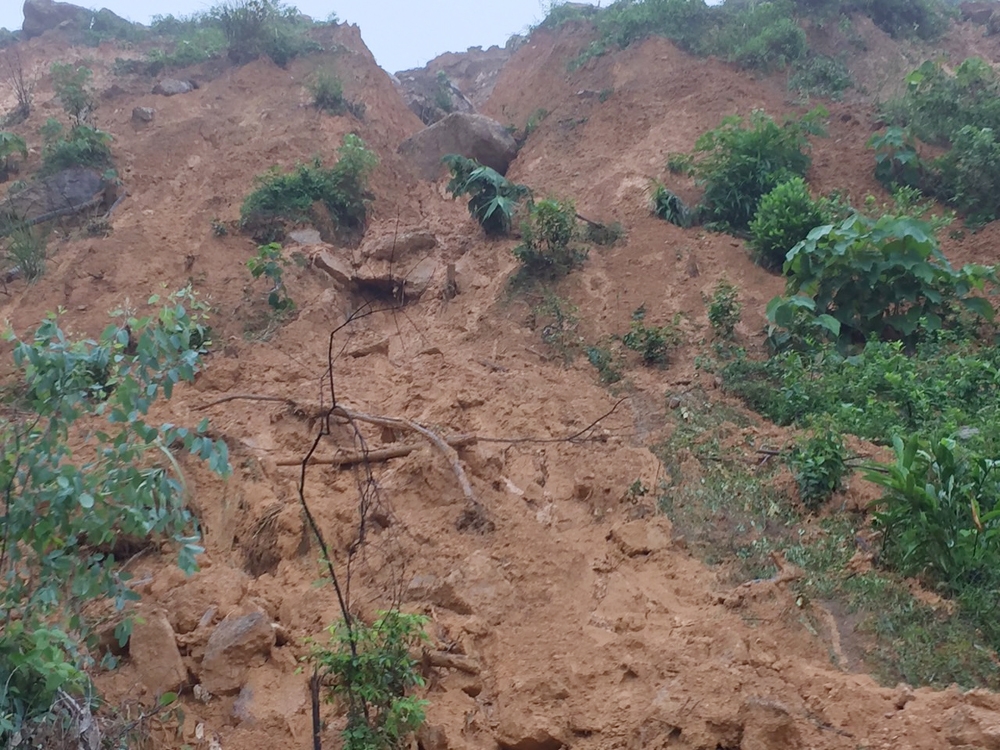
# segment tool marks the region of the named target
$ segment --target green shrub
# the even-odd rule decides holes
[[[586,356],[591,365],[597,369],[601,384],[609,385],[622,381],[623,375],[620,362],[611,349],[603,346],[591,346],[586,349]]]
[[[316,72],[306,86],[312,97],[313,104],[316,108],[334,115],[341,115],[347,110],[347,104],[343,92],[343,85],[339,77],[327,70],[321,70]]]
[[[667,168],[671,174],[682,174],[687,175],[692,171],[693,165],[693,161],[690,154],[678,153],[670,153],[667,159]]]
[[[19,223],[7,228],[6,247],[4,251],[4,261],[8,269],[17,268],[25,280],[30,283],[38,279],[44,274],[46,266],[46,237],[39,228],[35,228]]]
[[[229,59],[235,63],[241,65],[266,55],[277,65],[284,68],[292,58],[305,53],[318,50],[319,46],[306,39],[297,21],[297,10],[284,5],[278,0],[229,0],[212,8],[208,14],[219,24],[226,39]]]
[[[877,504],[876,521],[883,530],[883,545],[892,564],[905,575],[927,575],[932,581],[944,584],[950,593],[959,593],[969,585],[989,587],[997,582],[1000,559],[1000,463],[964,451],[954,439],[943,439],[930,443],[914,435],[905,440],[899,436],[894,439],[895,464],[867,472],[866,479],[885,488],[885,495]]]
[[[328,684],[327,701],[342,699],[347,712],[347,724],[341,732],[344,750],[394,750],[407,746],[409,738],[423,724],[426,702],[407,695],[413,689],[424,685],[417,660],[410,653],[427,638],[423,630],[427,618],[394,610],[380,613],[378,618],[371,626],[353,617],[349,624],[342,622],[329,628],[331,647],[314,646],[309,658],[315,666],[323,684]]]
[[[41,172],[43,175],[55,173],[73,167],[87,167],[99,170],[104,170],[112,166],[112,161],[110,148],[111,136],[107,133],[96,128],[81,124],[74,127],[63,137],[61,127],[57,121],[51,119],[44,130],[44,141]]]
[[[295,305],[283,283],[283,268],[289,264],[283,254],[281,245],[277,243],[271,243],[258,248],[258,253],[247,262],[248,269],[255,280],[263,275],[272,286],[268,292],[267,301],[272,310],[279,313],[291,310]]]
[[[309,220],[314,203],[321,202],[337,225],[337,229],[350,233],[364,229],[371,197],[368,188],[368,178],[378,162],[376,155],[367,149],[363,141],[353,134],[347,134],[338,150],[338,162],[331,168],[324,168],[318,157],[311,165],[298,165],[291,173],[283,173],[273,170],[257,178],[258,187],[244,200],[241,210],[241,228],[252,233],[257,240],[265,244],[282,239],[286,222],[299,222]]]
[[[571,246],[576,226],[576,211],[572,202],[561,202],[551,198],[534,203],[527,218],[521,225],[522,242],[512,252],[521,265],[514,280],[515,285],[530,280],[552,281],[560,278],[582,263],[587,252]]]
[[[737,116],[725,118],[720,127],[703,134],[695,144],[693,172],[700,184],[705,188],[699,212],[701,219],[722,228],[738,231],[746,230],[757,211],[761,198],[780,184],[795,176],[804,176],[810,165],[808,134],[817,132],[817,120],[826,115],[826,110],[816,109],[800,120],[789,120],[780,125],[762,111],[755,110],[747,121]]]
[[[473,160],[457,155],[447,155],[442,159],[449,168],[453,177],[446,188],[455,199],[461,195],[469,195],[468,207],[470,215],[476,220],[488,235],[507,235],[512,227],[514,212],[520,200],[531,195],[527,187],[511,182],[491,168],[484,166]]]
[[[695,222],[695,218],[691,210],[679,197],[660,182],[654,180],[651,201],[653,214],[657,217],[682,228],[690,228]]]
[[[756,215],[750,225],[750,246],[755,262],[768,270],[781,271],[789,251],[807,236],[813,228],[827,223],[828,218],[820,201],[813,200],[806,183],[801,177],[795,177],[780,184],[762,198]]]
[[[807,95],[839,100],[845,91],[854,85],[849,69],[842,61],[825,55],[811,54],[795,64],[788,83],[790,89],[799,91]]]
[[[732,340],[735,333],[735,327],[740,321],[742,306],[738,298],[738,289],[727,281],[721,280],[716,286],[708,305],[708,319],[716,338],[723,340]]]
[[[22,158],[27,158],[28,154],[27,145],[23,138],[13,133],[0,131],[0,181],[5,181],[11,173],[16,173],[17,169],[17,163],[11,159],[19,154]]]
[[[672,325],[658,326],[646,326],[645,322],[646,310],[644,305],[636,309],[633,313],[629,332],[622,336],[622,343],[629,349],[640,353],[643,363],[648,366],[664,366],[668,364],[669,354],[669,349],[679,343],[680,339],[676,327]]]
[[[948,20],[942,4],[936,0],[858,0],[856,7],[871,18],[877,27],[894,37],[914,37],[924,40],[933,40],[940,36],[948,27]]]
[[[452,96],[452,84],[443,70],[437,72],[436,81],[436,86],[434,99],[437,106],[440,110],[447,114],[452,112],[454,108]]]
[[[724,20],[713,52],[724,56],[731,61],[744,68],[764,70],[783,67],[806,54],[807,44],[805,32],[792,17],[792,4],[783,0],[774,0],[770,2],[742,5],[735,10],[730,10],[728,5],[723,5]]]
[[[808,509],[817,510],[836,492],[842,489],[843,479],[848,470],[845,459],[845,448],[842,439],[838,433],[828,427],[816,429],[809,438],[799,443],[793,450],[789,458],[789,464],[796,482],[801,500]]]
[[[967,222],[971,224],[985,223],[1000,218],[1000,144],[993,129],[969,125],[960,129],[955,135],[952,149],[936,162],[940,186],[939,195],[965,215]]]
[[[8,329],[4,337],[13,347],[13,362],[21,377],[22,408],[6,410],[0,418],[0,491],[5,499],[3,552],[0,562],[0,738],[23,730],[25,722],[49,709],[58,689],[77,694],[85,685],[89,654],[96,652],[95,616],[103,618],[139,597],[121,566],[135,551],[120,541],[131,538],[158,548],[169,540],[179,551],[178,565],[189,573],[195,569],[195,555],[200,553],[193,519],[184,504],[186,494],[178,462],[182,453],[205,460],[210,470],[223,476],[229,473],[226,445],[206,437],[207,420],[196,429],[147,421],[149,412],[160,399],[169,399],[176,384],[193,380],[201,365],[205,339],[204,307],[188,288],[172,296],[148,317],[126,317],[107,328],[97,341],[69,339],[52,315],[23,341]],[[89,372],[96,361],[107,367],[98,399]],[[124,646],[132,624],[127,618],[116,627],[114,636]]]
[[[74,124],[78,125],[86,121],[91,113],[96,109],[96,100],[90,85],[92,72],[89,68],[62,63],[52,63],[50,70],[52,78],[53,89],[64,110]]]
[[[863,342],[872,336],[913,342],[921,333],[939,330],[963,308],[986,319],[993,319],[993,308],[984,297],[972,294],[995,276],[993,269],[971,265],[955,271],[941,252],[929,224],[910,217],[884,216],[876,220],[855,213],[838,225],[819,226],[789,252],[784,270],[789,277],[785,296],[773,299],[766,310],[771,323],[787,329],[793,322],[796,311],[806,307],[829,324],[831,331],[845,342]]]

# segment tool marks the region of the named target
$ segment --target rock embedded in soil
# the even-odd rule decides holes
[[[255,612],[239,616],[231,615],[226,618],[214,629],[207,643],[199,674],[201,685],[212,694],[234,693],[240,690],[251,667],[263,665],[275,643],[275,632],[269,620],[263,613]]]
[[[187,93],[197,88],[191,81],[167,78],[160,81],[153,88],[152,93],[166,96],[170,96]]]
[[[134,624],[129,645],[130,656],[142,682],[151,693],[157,697],[167,692],[177,692],[187,680],[187,671],[177,646],[173,629],[162,611],[142,613]]]
[[[145,124],[153,121],[155,114],[155,110],[150,107],[135,107],[132,111],[132,121],[137,124]]]
[[[30,39],[41,35],[46,31],[57,28],[66,23],[64,27],[83,28],[88,26],[93,15],[92,11],[74,4],[49,0],[26,0],[23,7],[24,20],[21,28],[26,39]]]

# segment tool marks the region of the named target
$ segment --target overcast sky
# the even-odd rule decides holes
[[[550,0],[503,0],[499,3],[480,0],[300,0],[292,4],[315,19],[324,20],[333,12],[340,20],[359,25],[364,39],[381,66],[391,72],[425,65],[428,60],[445,51],[462,51],[471,46],[502,45],[513,34],[522,32],[526,27],[543,17]],[[105,0],[99,4],[82,0],[76,4],[97,8],[105,7],[130,20],[147,24],[153,14],[183,15],[206,10],[214,3],[209,0]],[[0,28],[20,29],[23,19],[20,0],[0,0]]]

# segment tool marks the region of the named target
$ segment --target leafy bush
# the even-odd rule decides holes
[[[1000,218],[1000,141],[992,128],[981,128],[969,125],[960,129],[955,135],[952,149],[937,161],[939,196],[963,213],[968,223],[973,224],[985,223]]]
[[[41,174],[52,174],[73,167],[87,167],[102,170],[112,167],[112,161],[110,148],[111,136],[107,133],[96,128],[81,124],[74,127],[63,137],[61,127],[57,121],[50,120],[44,134],[45,141],[42,153]]]
[[[927,575],[932,581],[944,584],[951,593],[959,593],[967,586],[995,586],[1000,554],[1000,462],[967,453],[952,439],[942,439],[929,443],[914,435],[905,440],[897,436],[894,440],[895,464],[867,472],[866,479],[885,488],[885,495],[877,504],[876,521],[883,530],[883,546],[892,564],[905,575]]]
[[[23,158],[27,158],[28,154],[27,145],[23,138],[13,133],[0,131],[0,182],[5,181],[11,173],[16,173],[17,169],[16,162],[12,161],[12,157],[19,155]]]
[[[4,251],[4,260],[8,270],[15,268],[19,270],[24,279],[30,283],[38,279],[44,274],[46,266],[46,237],[40,230],[21,223],[17,223],[7,229],[6,247]]]
[[[586,349],[587,360],[598,370],[599,379],[602,384],[609,385],[622,381],[623,376],[619,359],[609,348],[602,346],[591,346]]]
[[[719,128],[704,133],[695,144],[693,173],[705,189],[699,213],[702,219],[723,228],[740,231],[746,230],[757,211],[761,198],[780,184],[795,176],[804,176],[810,165],[808,134],[817,132],[817,121],[828,113],[818,108],[799,120],[789,120],[780,125],[762,111],[755,109],[747,122],[737,116],[725,118]]]
[[[848,471],[845,459],[845,447],[839,434],[828,428],[820,428],[794,448],[789,459],[789,464],[794,476],[802,502],[809,510],[817,510],[836,492],[842,488],[843,478]]]
[[[521,266],[514,280],[515,285],[530,280],[552,281],[565,275],[575,267],[581,264],[586,257],[586,252],[571,246],[576,226],[576,211],[572,202],[562,202],[552,199],[535,202],[521,228],[522,242],[512,251]]]
[[[505,235],[509,233],[513,222],[514,212],[520,200],[531,195],[527,187],[511,182],[491,168],[484,166],[473,160],[457,155],[448,155],[443,158],[444,163],[449,167],[452,177],[447,187],[453,198],[463,195],[469,195],[468,207],[470,215],[476,220],[488,235]]]
[[[789,88],[811,96],[818,96],[835,100],[839,100],[844,92],[854,86],[850,72],[845,64],[840,60],[823,55],[812,54],[796,63],[788,83]]]
[[[808,47],[805,32],[792,17],[792,3],[785,0],[774,0],[770,2],[742,5],[731,11],[727,5],[722,5],[724,20],[713,53],[724,55],[731,61],[744,68],[766,70],[784,66],[804,56]]]
[[[756,215],[750,225],[750,245],[755,262],[771,271],[781,271],[789,251],[807,236],[813,228],[827,223],[828,217],[820,201],[813,200],[806,183],[801,177],[795,177],[780,184],[762,198]]]
[[[316,72],[306,86],[312,96],[313,104],[316,108],[335,115],[343,114],[346,110],[346,102],[343,92],[343,85],[341,81],[333,72],[321,70]]]
[[[995,276],[992,269],[976,266],[954,270],[940,251],[929,224],[909,217],[884,216],[876,220],[855,213],[840,224],[819,226],[790,251],[784,269],[789,278],[785,292],[798,298],[777,298],[768,305],[768,319],[786,329],[793,320],[794,312],[805,304],[814,305],[814,314],[835,321],[834,333],[846,341],[863,342],[870,336],[914,341],[921,331],[937,331],[963,308],[986,319],[992,319],[994,310],[986,298],[972,294]]]
[[[716,286],[708,306],[708,318],[716,339],[729,340],[733,339],[736,326],[739,322],[742,310],[742,306],[738,299],[738,291],[735,286],[722,279]]]
[[[423,724],[426,702],[406,694],[414,688],[425,685],[419,669],[419,662],[411,656],[411,651],[427,638],[423,630],[426,618],[393,610],[381,613],[376,621],[369,625],[355,618],[349,623],[342,622],[329,628],[331,648],[314,646],[310,658],[320,675],[333,681],[327,693],[328,702],[340,698],[346,703],[347,723],[341,734],[344,750],[396,750],[407,745],[407,739]]]
[[[53,89],[64,110],[71,119],[74,125],[79,125],[86,121],[91,113],[96,109],[96,100],[89,85],[92,77],[92,71],[88,68],[81,66],[77,67],[66,63],[52,63],[50,71],[52,78]]]
[[[287,7],[278,0],[228,0],[210,9],[209,15],[220,25],[227,42],[229,59],[235,63],[241,65],[266,55],[277,65],[284,68],[290,60],[298,55],[317,50],[318,46],[305,39],[297,21],[298,12],[293,8]]]
[[[294,308],[294,302],[290,297],[283,283],[283,268],[289,263],[283,254],[281,245],[277,243],[270,244],[259,247],[257,255],[250,259],[247,264],[251,274],[255,280],[263,276],[273,285],[268,293],[267,300],[270,307],[276,312],[284,312]]]
[[[622,343],[629,349],[640,353],[643,363],[648,366],[664,366],[668,363],[670,347],[679,343],[679,335],[675,326],[668,325],[662,326],[645,326],[646,309],[644,305],[636,309],[633,313],[629,332],[622,336]]]
[[[695,218],[691,210],[679,197],[660,182],[656,181],[653,184],[653,192],[651,197],[652,211],[657,217],[682,228],[687,228],[695,224]]]
[[[914,37],[925,40],[937,39],[947,29],[948,21],[942,4],[934,0],[858,0],[856,7],[871,18],[877,27],[894,37]]]
[[[119,563],[134,550],[118,546],[126,538],[158,544],[170,539],[179,549],[179,566],[190,573],[200,550],[191,516],[184,506],[185,493],[177,455],[180,451],[205,460],[212,471],[224,475],[229,471],[226,445],[205,437],[207,420],[196,429],[147,422],[149,411],[161,397],[169,399],[176,383],[192,381],[200,366],[205,343],[204,308],[188,288],[170,297],[156,313],[144,318],[125,317],[106,329],[98,341],[69,340],[52,315],[25,341],[7,330],[6,337],[13,347],[13,362],[21,373],[24,407],[0,415],[0,491],[5,496],[4,535],[0,550],[0,675],[6,679],[0,691],[0,735],[17,731],[34,716],[48,709],[58,689],[73,690],[86,681],[82,673],[93,637],[93,614],[107,612],[98,603],[112,604],[118,610],[139,597]],[[114,632],[123,645],[131,629],[126,618]],[[95,362],[104,365],[103,384],[94,384],[91,374]]]
[[[337,224],[337,228],[349,232],[364,229],[371,197],[368,188],[368,178],[378,162],[376,155],[367,149],[363,141],[355,135],[347,134],[338,150],[338,160],[332,168],[324,168],[318,158],[309,165],[298,165],[290,174],[272,170],[257,179],[258,187],[244,200],[241,210],[241,226],[263,244],[283,238],[285,222],[308,221],[314,203],[321,202]]]

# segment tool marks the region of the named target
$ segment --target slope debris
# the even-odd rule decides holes
[[[871,461],[890,474],[896,457],[880,422],[863,435],[836,398],[807,400],[828,362],[859,367],[866,341],[839,340],[824,317],[807,335],[768,316],[769,302],[786,292],[786,264],[755,264],[746,229],[704,224],[703,185],[687,159],[725,120],[748,133],[763,109],[776,129],[794,127],[818,103],[788,81],[814,54],[843,57],[854,87],[823,95],[823,135],[804,131],[798,182],[760,173],[776,215],[791,192],[839,231],[868,226],[848,210],[884,211],[908,227],[910,246],[977,268],[996,264],[996,222],[969,227],[878,181],[869,139],[885,125],[882,102],[907,90],[906,74],[940,51],[955,67],[969,56],[1000,63],[1000,40],[984,33],[985,10],[967,7],[928,41],[853,3],[831,19],[801,18],[782,30],[809,49],[753,66],[771,48],[754,35],[739,38],[743,56],[728,60],[613,12],[657,3],[618,4],[598,12],[572,4],[508,47],[448,54],[395,78],[379,68],[356,26],[281,14],[267,43],[243,60],[219,26],[187,20],[86,46],[75,29],[54,22],[29,33],[28,4],[16,63],[34,84],[28,111],[0,63],[0,111],[23,113],[1,125],[28,144],[0,204],[10,208],[0,312],[20,341],[2,342],[2,434],[18,434],[33,401],[57,398],[18,358],[52,310],[65,333],[68,369],[94,422],[131,387],[120,363],[142,362],[147,374],[184,338],[178,369],[144,418],[170,438],[132,467],[174,479],[161,496],[181,498],[190,533],[178,542],[157,529],[77,548],[114,562],[121,606],[94,596],[72,614],[95,623],[87,672],[103,702],[90,706],[69,683],[56,714],[72,732],[14,726],[0,692],[0,734],[7,746],[78,747],[85,737],[175,748],[340,747],[359,710],[335,676],[368,667],[360,634],[393,655],[396,694],[423,750],[665,748],[717,750],[1000,747],[996,641],[965,614],[973,586],[950,590],[930,565],[900,573],[872,512],[885,486],[856,470]],[[448,154],[476,158],[519,188],[503,232],[488,234],[445,187]],[[77,129],[107,134],[112,166],[36,177],[57,138],[72,146]],[[896,369],[871,382],[870,393],[916,394],[921,378],[902,381],[922,342],[886,324],[870,340]],[[747,396],[766,363],[798,361],[795,347],[770,358],[780,328],[801,347],[826,342],[795,389],[780,390],[789,418],[774,418],[777,375]],[[288,208],[280,236],[255,239],[243,218],[247,197],[280,174],[269,205]],[[363,215],[349,228],[320,197],[301,207],[298,178],[325,196],[349,194]],[[78,70],[87,105],[70,113],[51,67],[55,61]],[[987,374],[973,396],[990,404],[989,364],[965,341],[948,359]],[[310,85],[326,70],[352,107],[319,108]],[[685,222],[663,221],[650,206],[657,184],[691,211]],[[559,276],[525,272],[528,250],[574,259]],[[86,463],[97,433],[86,420],[61,438]],[[15,248],[40,247],[41,271],[31,280],[15,273]],[[970,505],[956,515],[986,538],[993,510]],[[990,448],[984,420],[947,445]],[[916,400],[891,418],[948,421]],[[986,330],[990,323],[963,318],[934,344],[946,348],[963,329]],[[140,330],[169,330],[147,360]],[[705,39],[732,32],[729,17],[711,17]],[[71,488],[82,509],[114,499]],[[334,175],[319,165],[374,155]],[[51,114],[63,111],[61,135],[45,137]],[[101,350],[111,310],[124,320]],[[0,677],[14,653],[0,635]],[[345,611],[359,628],[344,635]]]

